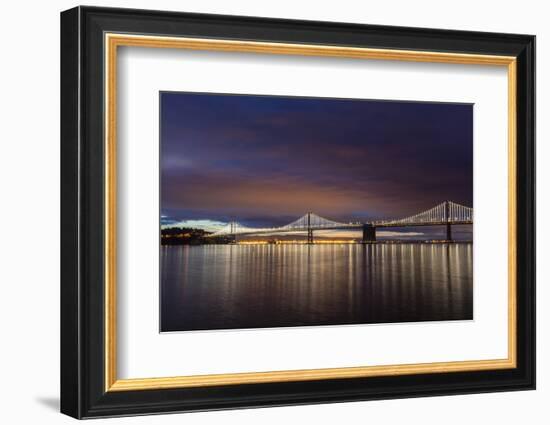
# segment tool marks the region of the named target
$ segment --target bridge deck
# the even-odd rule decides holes
[[[332,226],[321,226],[301,227],[289,229],[280,228],[260,229],[241,231],[237,230],[234,234],[239,235],[247,235],[274,234],[300,232],[306,232],[309,230],[315,231],[332,230],[361,230],[364,225],[370,225],[375,228],[387,228],[408,227],[439,226],[448,224],[453,225],[470,225],[474,223],[471,221],[439,221],[437,222],[400,223],[378,223],[374,222],[370,223],[352,223],[344,225]],[[217,235],[208,235],[212,237]]]
[[[450,222],[445,221],[429,222],[407,223],[372,223],[373,226],[377,228],[388,227],[411,227],[432,226],[436,226],[449,224],[454,225],[468,225],[474,224],[472,220],[459,220],[455,221],[448,221]]]

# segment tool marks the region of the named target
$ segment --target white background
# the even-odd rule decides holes
[[[11,2],[2,6],[2,62],[0,84],[2,114],[0,167],[3,201],[1,228],[2,265],[0,323],[2,334],[2,349],[0,359],[2,422],[11,424],[26,423],[69,423],[72,419],[58,415],[59,348],[59,17],[58,12],[76,4],[68,1]],[[150,8],[294,18],[491,31],[530,33],[537,35],[538,87],[538,159],[538,217],[550,215],[548,192],[545,188],[550,177],[550,168],[544,165],[549,158],[550,125],[544,118],[549,115],[550,35],[544,1],[467,1],[447,4],[437,1],[353,2],[287,1],[265,2],[236,0],[166,1],[96,1],[97,5]],[[338,422],[354,423],[463,424],[468,422],[510,424],[520,423],[547,424],[549,417],[547,402],[550,396],[550,316],[548,312],[550,293],[547,285],[550,275],[548,259],[550,251],[543,242],[550,234],[548,221],[541,220],[538,225],[538,391],[506,393],[251,410],[115,419],[110,423],[167,423],[214,424],[297,423],[304,421],[332,424]],[[39,242],[29,243],[22,236],[23,231],[32,232]]]
[[[118,265],[118,372],[120,378],[136,378],[206,374],[439,362],[446,361],[502,359],[507,357],[507,267],[507,216],[493,211],[508,211],[507,67],[417,63],[329,58],[132,48],[123,48],[119,54],[118,129]],[[454,102],[474,104],[474,199],[475,220],[474,233],[474,320],[445,322],[263,329],[208,332],[159,333],[158,247],[159,197],[159,90],[377,99]],[[486,163],[491,163],[492,173],[485,173]],[[219,348],[223,346],[224,356],[219,356]],[[218,77],[220,68],[225,78]]]

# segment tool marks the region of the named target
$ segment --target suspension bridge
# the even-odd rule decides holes
[[[230,237],[234,239],[239,235],[246,236],[275,234],[299,232],[307,232],[307,243],[313,243],[314,237],[314,231],[327,230],[348,230],[363,229],[362,243],[376,242],[376,228],[402,227],[437,226],[446,226],[446,241],[452,241],[451,225],[473,224],[473,208],[461,205],[451,201],[445,201],[429,209],[405,218],[380,220],[369,222],[355,222],[343,223],[327,219],[311,212],[305,214],[296,220],[283,226],[275,227],[254,228],[245,226],[235,221],[229,223],[219,230],[207,236],[210,237]]]

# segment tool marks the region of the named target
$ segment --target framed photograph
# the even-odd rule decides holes
[[[534,98],[535,36],[119,9],[79,7],[61,13],[61,161],[62,165],[61,412],[79,418],[534,389],[535,375]]]

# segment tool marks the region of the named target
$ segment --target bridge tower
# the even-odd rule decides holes
[[[375,226],[369,223],[364,223],[363,226],[363,232],[362,241],[360,242],[365,243],[376,242],[376,230]]]
[[[444,219],[446,228],[446,241],[451,242],[452,242],[451,222],[450,211],[450,203],[449,201],[445,201],[444,215]]]
[[[313,231],[311,228],[311,212],[308,212],[307,217],[307,244],[313,244]]]
[[[235,243],[236,241],[236,232],[237,224],[235,221],[231,221],[230,224],[230,232],[232,243]]]

